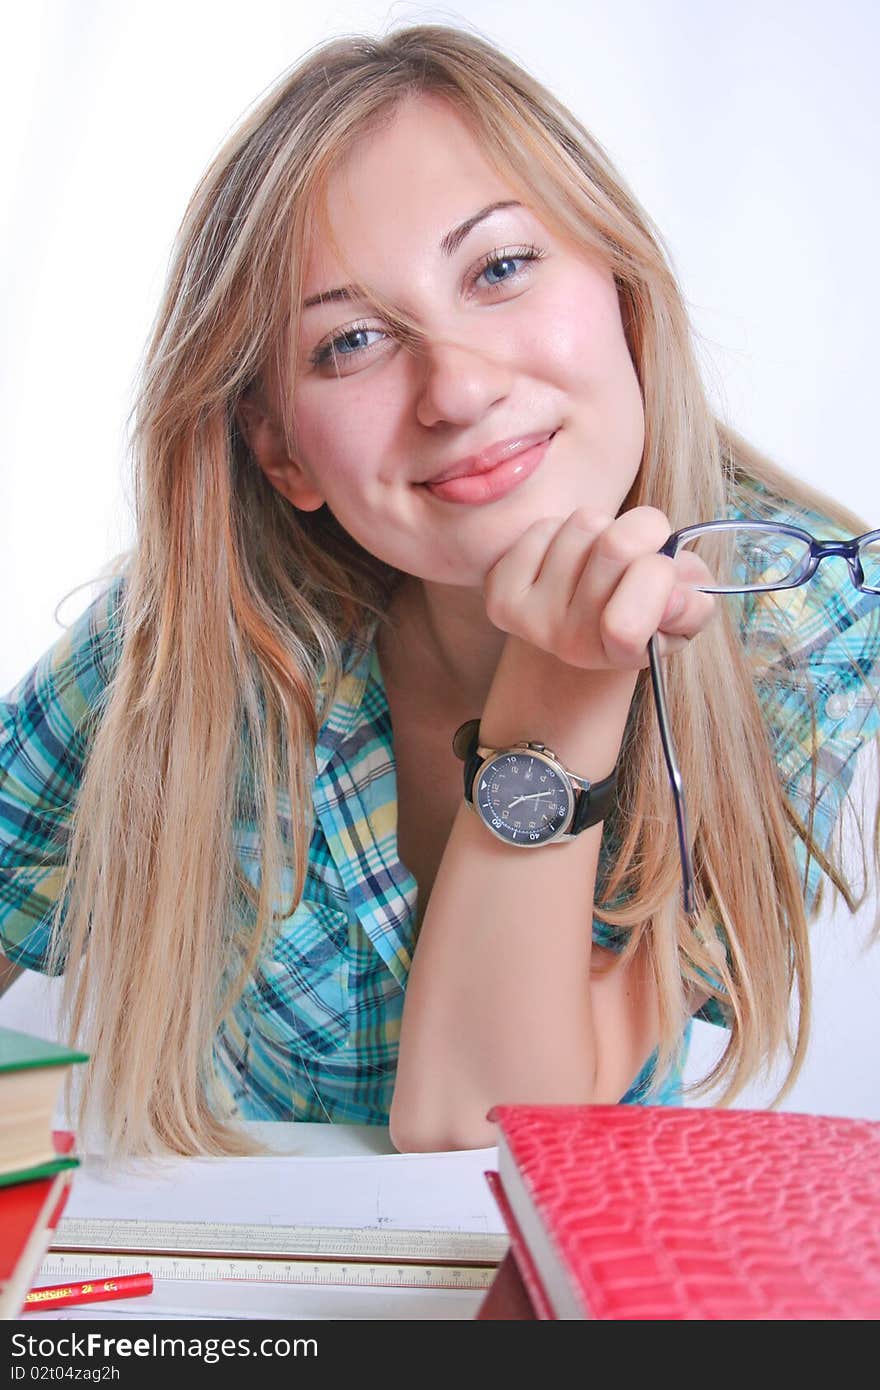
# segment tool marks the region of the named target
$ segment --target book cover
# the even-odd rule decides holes
[[[0,1027],[0,1187],[40,1176],[50,1176],[64,1166],[67,1160],[57,1154],[52,1135],[55,1112],[65,1079],[73,1065],[88,1060],[87,1054],[69,1048],[62,1044],[5,1027]]]
[[[553,1319],[555,1315],[546,1295],[533,1259],[508,1202],[497,1171],[486,1171],[485,1177],[510,1235],[510,1247],[500,1263],[490,1286],[475,1315],[478,1320],[498,1320]]]
[[[67,1131],[53,1130],[52,1135],[54,1157],[44,1162],[16,1170],[0,1173],[0,1188],[52,1176],[61,1171],[78,1166],[81,1160],[72,1150],[73,1135]]]
[[[0,1319],[8,1320],[17,1317],[46,1253],[68,1197],[77,1160],[73,1158],[72,1165],[46,1178],[14,1184],[0,1189]],[[74,1136],[69,1131],[57,1131],[56,1136],[57,1148],[69,1157],[73,1155]]]
[[[872,1319],[880,1317],[880,1122],[784,1112],[636,1106],[499,1106],[488,1114],[498,1127],[498,1177],[502,1214],[510,1222],[511,1248],[536,1316],[570,1319]]]
[[[31,1035],[0,1025],[0,1074],[27,1068],[39,1068],[55,1066],[68,1066],[74,1063],[88,1060],[87,1054],[73,1050],[60,1043]]]
[[[535,1320],[537,1315],[521,1276],[518,1263],[513,1251],[509,1250],[500,1263],[489,1287],[474,1315],[476,1320]]]

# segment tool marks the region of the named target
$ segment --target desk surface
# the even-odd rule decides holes
[[[328,1287],[216,1281],[182,1282],[156,1278],[153,1292],[150,1296],[22,1315],[28,1324],[46,1320],[225,1319],[343,1320],[348,1319],[472,1319],[483,1296],[483,1290],[459,1289],[388,1289],[361,1287]],[[386,1127],[278,1122],[247,1125],[248,1129],[275,1152],[313,1158],[396,1154]],[[38,1276],[37,1283],[55,1282]]]

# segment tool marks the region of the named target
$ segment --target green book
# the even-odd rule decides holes
[[[62,1169],[75,1166],[79,1160],[73,1153],[69,1133],[54,1130],[55,1109],[65,1080],[72,1066],[88,1060],[88,1055],[59,1043],[0,1026],[0,1187],[50,1175]]]
[[[88,1060],[88,1054],[70,1049],[62,1044],[20,1032],[0,1025],[0,1074],[27,1068],[41,1068],[61,1065],[66,1067],[74,1063]]]

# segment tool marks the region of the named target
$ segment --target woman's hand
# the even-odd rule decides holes
[[[483,585],[487,616],[495,626],[572,667],[588,670],[636,670],[648,666],[647,642],[657,632],[660,657],[676,652],[707,626],[716,611],[714,596],[696,591],[692,584],[713,584],[711,572],[694,552],[683,552],[674,558],[657,554],[673,530],[660,510],[642,505],[612,519],[582,506],[565,519],[551,516],[534,522],[489,571]]]

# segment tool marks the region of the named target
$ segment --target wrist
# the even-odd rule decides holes
[[[560,760],[574,772],[595,781],[609,775],[617,761],[639,673],[635,670],[586,670],[569,665],[515,637],[507,638],[484,708],[480,716],[480,744],[503,748],[521,740],[541,740],[555,751]]]

